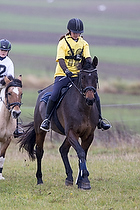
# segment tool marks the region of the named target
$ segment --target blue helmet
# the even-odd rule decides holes
[[[4,39],[1,39],[0,42],[0,49],[6,51],[10,51],[11,49],[11,44],[8,40]]]

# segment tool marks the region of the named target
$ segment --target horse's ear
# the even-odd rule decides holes
[[[6,75],[4,78],[4,80],[6,84],[6,85],[10,83],[10,81]]]
[[[93,69],[94,68],[95,69],[97,67],[98,63],[98,59],[95,55],[92,62]]]
[[[85,57],[82,57],[81,66],[83,67],[86,61]]]
[[[18,78],[21,82],[22,80],[22,75],[19,75]]]

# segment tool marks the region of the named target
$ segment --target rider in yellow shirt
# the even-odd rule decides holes
[[[80,19],[76,18],[72,18],[74,19],[69,20],[67,27],[68,31],[68,33],[60,38],[57,48],[57,55],[56,60],[57,64],[56,69],[54,76],[55,80],[52,93],[47,104],[47,109],[45,119],[42,123],[40,127],[40,129],[44,130],[45,131],[49,131],[50,127],[50,122],[51,116],[58,99],[59,99],[61,89],[69,83],[69,76],[73,82],[77,79],[77,75],[73,75],[76,74],[80,71],[80,64],[82,60],[83,57],[91,62],[91,58],[88,43],[81,36],[81,32],[82,34],[84,30],[83,23]],[[98,94],[96,94],[96,102],[99,113],[99,121],[98,128],[106,130],[110,128],[110,125],[103,122],[101,115],[100,100]]]
[[[61,40],[60,41],[58,45],[57,51],[57,55],[56,62],[58,62],[57,66],[56,67],[56,71],[54,77],[59,76],[66,76],[65,72],[64,71],[59,64],[59,59],[64,59],[65,61],[65,63],[68,68],[73,74],[77,74],[79,71],[79,69],[77,69],[78,64],[79,66],[79,61],[78,59],[76,60],[72,58],[72,60],[69,56],[72,56],[72,54],[68,45],[69,44],[72,50],[74,55],[79,55],[81,52],[81,57],[90,58],[89,46],[87,42],[80,36],[78,37],[78,41],[76,41],[72,38],[70,34],[68,34]],[[68,57],[68,60],[67,58]]]

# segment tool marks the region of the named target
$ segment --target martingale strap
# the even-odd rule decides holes
[[[81,51],[78,55],[74,55],[74,53],[70,45],[66,39],[66,37],[64,37],[65,40],[70,50],[72,55],[70,56],[65,56],[65,59],[69,59],[80,60],[82,59],[83,47]]]

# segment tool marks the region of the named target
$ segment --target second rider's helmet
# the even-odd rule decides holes
[[[83,23],[80,19],[76,18],[72,18],[74,19],[70,19],[67,25],[67,28],[68,30],[73,32],[74,33],[83,33],[84,30]]]
[[[1,39],[0,42],[0,49],[6,51],[10,51],[11,49],[11,44],[8,40],[4,39]]]

